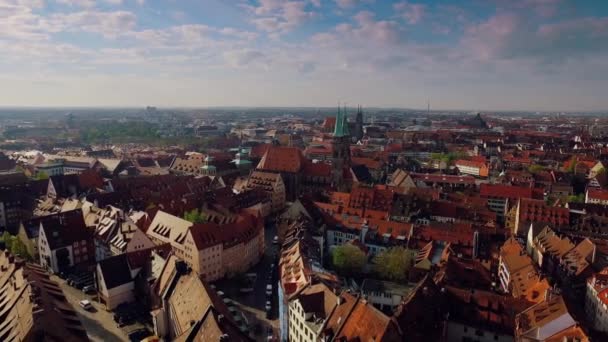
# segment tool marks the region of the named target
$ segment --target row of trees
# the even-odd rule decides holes
[[[394,247],[381,252],[372,259],[371,270],[381,279],[396,281],[402,281],[407,279],[407,275],[414,262],[415,254],[413,250],[406,249],[402,247]],[[333,249],[331,257],[334,268],[341,274],[347,276],[358,276],[369,270],[366,269],[368,259],[365,253],[359,248],[351,244],[344,244]]]
[[[133,139],[154,140],[159,138],[158,129],[158,125],[146,122],[135,121],[126,123],[118,122],[111,122],[93,125],[89,125],[81,128],[80,133],[80,139],[86,143],[94,143],[112,141],[115,139],[128,138]]]
[[[12,254],[20,257],[27,260],[31,260],[33,258],[29,254],[25,245],[17,236],[14,236],[7,232],[4,232],[2,236],[0,237],[0,241],[4,243],[7,250]]]

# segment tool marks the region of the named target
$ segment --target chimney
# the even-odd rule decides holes
[[[338,295],[337,296],[336,302],[338,306],[341,305],[342,301],[341,297],[342,296]]]

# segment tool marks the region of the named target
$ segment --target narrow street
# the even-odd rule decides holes
[[[253,292],[244,294],[239,292],[239,283],[233,280],[225,279],[214,283],[218,290],[224,292],[226,297],[232,299],[244,314],[249,322],[250,329],[255,332],[256,341],[267,341],[266,329],[272,326],[274,336],[278,336],[278,305],[277,288],[278,284],[276,264],[272,267],[271,265],[276,262],[275,256],[278,251],[278,245],[273,245],[273,239],[277,232],[276,224],[267,224],[265,230],[265,250],[264,255],[260,262],[247,273],[254,273],[257,275],[255,283],[253,287]],[[265,305],[267,300],[266,291],[266,287],[268,284],[268,278],[271,273],[271,266],[273,271],[272,284],[273,288],[272,301],[272,307],[270,319],[266,318]]]
[[[121,341],[128,341],[128,338],[121,328],[114,322],[112,313],[105,310],[102,305],[92,299],[92,296],[84,294],[83,292],[71,286],[67,285],[66,281],[52,274],[51,279],[59,284],[65,295],[68,302],[73,306],[89,336],[92,341],[108,342]],[[88,299],[95,308],[90,311],[84,310],[78,303],[84,299]]]

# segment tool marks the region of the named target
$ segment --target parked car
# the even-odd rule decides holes
[[[271,284],[267,284],[266,289],[266,295],[271,297],[272,293],[273,288]]]
[[[140,330],[136,330],[128,334],[128,337],[130,341],[134,342],[138,342],[150,336],[152,334],[145,329],[138,329]]]
[[[79,303],[80,306],[84,309],[88,311],[92,309],[93,307],[90,301],[88,300],[81,300]]]
[[[95,292],[96,290],[96,289],[95,285],[87,285],[83,287],[82,290],[84,293],[88,293]]]
[[[266,301],[265,308],[265,309],[268,313],[271,309],[271,303],[270,301]]]
[[[279,243],[279,239],[278,236],[274,236],[273,240],[273,244],[277,244]]]
[[[133,317],[129,316],[121,316],[119,319],[118,323],[118,327],[122,327],[133,324],[134,322],[134,321]]]

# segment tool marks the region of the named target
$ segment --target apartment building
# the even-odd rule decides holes
[[[593,188],[588,188],[585,194],[585,203],[608,205],[608,190],[599,189]]]
[[[585,312],[594,329],[604,332],[608,332],[608,269],[603,269],[603,270],[591,276],[587,281],[585,295]]]
[[[463,160],[456,160],[455,165],[461,174],[471,175],[477,177],[488,177],[489,173],[489,166],[484,162],[479,161]]]
[[[537,342],[544,341],[589,341],[589,338],[570,314],[566,306],[562,297],[558,295],[552,295],[544,301],[538,303],[534,305],[517,315],[515,322],[515,341],[522,341]]]
[[[221,223],[210,222],[194,224],[159,210],[154,218],[149,227],[146,234],[157,244],[169,243],[177,257],[187,262],[190,267],[207,281],[213,281],[231,275],[243,272],[259,262],[264,250],[264,232],[262,219],[247,213],[233,214],[219,219]]]
[[[88,230],[81,215],[65,215],[62,213],[50,220],[41,223],[38,238],[38,249],[40,265],[56,273],[66,272],[69,268],[79,265],[95,261],[95,252],[92,232]]]
[[[285,207],[286,197],[286,189],[281,174],[261,171],[253,171],[249,177],[247,184],[247,189],[260,189],[270,197],[271,201],[272,212],[275,213],[281,210]]]
[[[289,301],[289,340],[306,342],[325,341],[368,341],[372,340],[379,341],[394,341],[401,340],[401,333],[395,322],[360,296],[355,296],[347,292],[336,294],[333,290],[323,283],[309,285]]]
[[[550,286],[546,279],[542,278],[535,267],[532,260],[526,253],[524,249],[515,238],[511,237],[502,246],[499,253],[499,260],[498,275],[500,282],[500,287],[503,292],[509,293],[515,298],[523,298],[535,303],[543,301]]]
[[[166,262],[160,275],[153,286],[156,305],[151,313],[154,327],[154,334],[164,340],[187,341],[252,341],[252,339],[242,332],[234,320],[233,316],[222,299],[209,284],[204,281],[183,262],[172,256]]]

